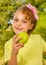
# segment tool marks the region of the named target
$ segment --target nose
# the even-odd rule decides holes
[[[17,24],[19,27],[21,25],[21,21],[20,20]]]

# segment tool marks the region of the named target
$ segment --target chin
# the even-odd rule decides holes
[[[23,31],[15,31],[14,30],[15,34],[18,34]]]
[[[18,30],[14,29],[15,34],[19,34],[21,32],[26,32],[23,30]]]

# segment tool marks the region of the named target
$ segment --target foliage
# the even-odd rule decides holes
[[[9,40],[14,34],[13,30],[12,29],[10,22],[9,24],[9,19],[10,21],[13,17],[13,15],[17,8],[23,4],[26,3],[30,2],[32,5],[36,6],[36,7],[38,10],[39,20],[37,24],[37,26],[33,32],[31,33],[36,33],[41,35],[44,39],[46,42],[46,17],[45,19],[46,15],[46,0],[0,0],[0,48],[1,52],[0,53],[1,55],[0,56],[2,56],[4,51],[3,48],[4,50],[4,46],[5,42]]]

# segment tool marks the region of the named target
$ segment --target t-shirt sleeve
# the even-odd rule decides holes
[[[10,43],[12,43],[12,39],[11,39],[5,43],[4,51],[5,49],[4,54],[4,62],[8,61],[10,58],[12,48],[12,44]]]
[[[25,65],[42,65],[41,61],[40,61],[36,58],[33,59],[28,61]]]
[[[8,52],[9,46],[9,41],[7,41],[4,46],[4,63],[1,65],[7,65],[8,64],[9,56],[10,58],[9,54],[9,50]]]
[[[19,61],[20,62],[16,65],[42,65],[41,60],[36,58],[32,58],[34,59],[29,59],[28,61],[24,61],[23,59]]]

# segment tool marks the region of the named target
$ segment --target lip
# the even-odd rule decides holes
[[[20,30],[22,30],[22,28],[15,27],[15,29]]]

